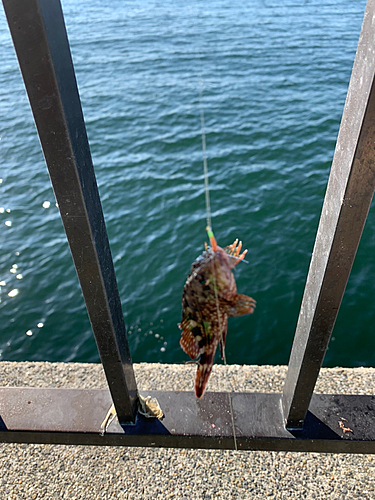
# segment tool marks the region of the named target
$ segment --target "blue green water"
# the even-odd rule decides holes
[[[192,261],[202,250],[206,235],[199,100],[199,87],[202,80],[213,225],[220,246],[240,238],[249,250],[248,263],[236,267],[238,290],[256,298],[258,305],[254,315],[230,320],[227,341],[228,363],[287,364],[289,355],[365,7],[365,0],[259,1],[245,2],[241,0],[112,2],[65,0],[63,6],[92,154],[109,235],[133,360],[155,362],[181,362],[187,358],[179,347],[180,295]],[[99,361],[98,355],[40,147],[4,15],[0,12],[0,293],[0,360]],[[375,215],[372,207],[325,361],[326,365],[375,365],[375,309],[372,304],[375,293]]]

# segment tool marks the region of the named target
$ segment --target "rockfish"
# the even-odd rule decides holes
[[[207,248],[194,262],[183,289],[182,304],[182,320],[178,327],[182,330],[180,342],[180,347],[198,364],[195,383],[195,393],[197,398],[202,398],[213,366],[217,346],[220,342],[221,356],[223,360],[228,319],[228,315],[234,317],[253,313],[256,303],[254,299],[246,295],[238,294],[235,280],[232,270],[246,255],[247,249],[240,254],[242,243],[237,240],[231,245],[224,248],[218,246],[211,229],[207,228],[211,246]]]

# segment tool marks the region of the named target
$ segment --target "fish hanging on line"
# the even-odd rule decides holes
[[[182,330],[180,342],[180,346],[198,366],[195,383],[195,393],[197,398],[202,398],[212,369],[217,346],[220,342],[221,358],[225,360],[225,342],[227,330],[228,316],[234,317],[253,313],[256,303],[254,299],[246,295],[238,294],[235,280],[232,270],[246,255],[247,249],[241,253],[242,243],[236,239],[234,243],[224,248],[218,246],[212,231],[208,226],[207,230],[211,245],[193,262],[190,273],[184,286],[182,300],[182,320],[178,327]]]

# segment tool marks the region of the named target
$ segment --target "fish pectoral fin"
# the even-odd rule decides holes
[[[200,352],[199,343],[192,331],[192,330],[187,327],[186,326],[182,333],[180,341],[180,345],[184,352],[189,355],[191,359],[195,362],[196,359],[198,359]]]
[[[240,316],[253,313],[256,306],[256,302],[253,298],[246,295],[241,294],[237,294],[232,301],[228,303],[226,313],[227,311],[228,316],[234,317],[236,316]]]

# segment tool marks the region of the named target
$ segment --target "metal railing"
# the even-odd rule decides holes
[[[318,395],[313,392],[330,338],[375,189],[375,22],[375,0],[368,1],[329,180],[289,363],[283,394],[249,393],[231,393],[229,402],[226,393],[207,393],[202,400],[197,400],[192,392],[151,391],[150,395],[157,398],[164,413],[163,419],[148,419],[137,413],[138,395],[109,245],[85,127],[61,6],[59,0],[2,0],[55,194],[79,279],[95,338],[110,390],[7,388],[0,388],[0,441],[46,443],[220,448],[234,449],[234,436],[239,449],[375,453],[375,397],[371,395]],[[118,419],[111,423],[104,435],[100,435],[100,427],[113,401]],[[337,415],[344,416],[353,433],[342,433],[337,424]]]

